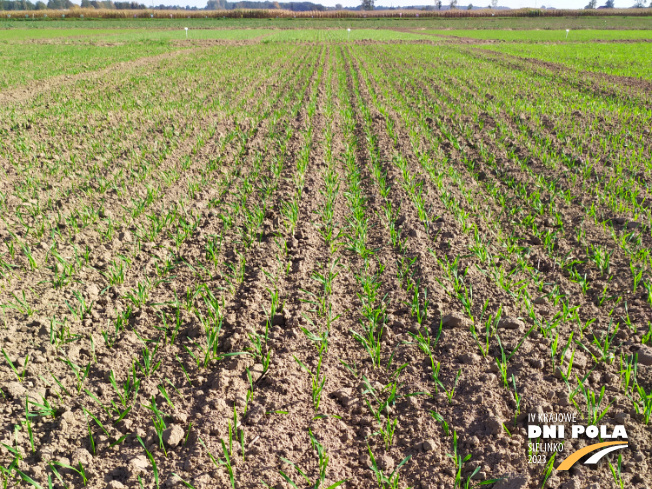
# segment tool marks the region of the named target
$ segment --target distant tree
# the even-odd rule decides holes
[[[208,0],[206,7],[206,10],[217,10],[226,9],[226,1],[224,0]]]
[[[597,6],[597,0],[589,0],[589,2],[585,7],[585,9],[595,9]]]
[[[36,5],[28,0],[0,0],[0,11],[7,11],[18,10],[27,11],[36,9]]]
[[[339,3],[335,5],[336,10],[342,10],[343,8],[342,4]]]
[[[605,4],[605,7],[608,8],[614,8],[615,4],[615,1],[613,0],[607,0]]]
[[[636,1],[633,6],[633,8],[644,8],[645,6],[643,0],[636,0]]]
[[[47,5],[42,1],[38,1],[35,6],[36,10],[45,10],[47,7]]]
[[[435,3],[436,6],[438,10],[441,10],[442,6],[442,0],[436,0]]]
[[[375,6],[375,4],[374,6],[375,0],[362,0],[361,8],[364,10],[373,10]]]
[[[473,9],[473,5],[471,3],[467,6],[467,10],[471,10]]]
[[[449,8],[452,10],[457,8],[458,3],[457,0],[450,0]]]
[[[69,0],[49,0],[47,6],[48,9],[69,9],[76,6]]]

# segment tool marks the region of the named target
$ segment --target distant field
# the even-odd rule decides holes
[[[189,39],[216,39],[239,40],[267,36],[267,40],[282,41],[331,41],[372,39],[377,40],[408,40],[427,39],[427,35],[453,36],[486,40],[491,39],[510,41],[575,41],[652,39],[652,30],[571,30],[566,38],[566,30],[449,30],[431,29],[409,33],[388,29],[360,28],[359,24],[351,23],[325,29],[309,29],[267,28],[229,29],[202,28],[187,21],[184,27],[167,27],[158,26],[154,29],[141,27],[134,29],[117,28],[107,29],[83,28],[14,29],[0,30],[0,41],[11,41],[55,39],[104,38],[113,41],[132,41],[185,39],[185,27],[189,26]]]
[[[270,36],[265,39],[272,41],[345,41],[349,40],[353,41],[366,40],[422,40],[427,37],[422,35],[389,30],[375,29],[352,29],[349,31],[343,27],[339,29],[315,29],[293,30],[284,30],[276,31]]]
[[[204,39],[242,40],[263,37],[269,41],[313,41],[402,40],[421,40],[429,38],[423,34],[402,32],[388,29],[362,29],[354,28],[305,29],[207,29],[189,28],[187,39],[191,40]],[[99,40],[106,42],[130,42],[186,40],[185,28],[167,29],[138,29],[58,29],[0,30],[0,42],[39,40],[51,39],[95,42]]]
[[[260,37],[267,41],[308,41],[319,42],[323,41],[390,40],[419,40],[427,37],[422,35],[383,29],[365,29],[353,28],[349,31],[344,27],[337,29],[243,29],[239,30],[229,29],[224,30],[210,29],[197,29],[189,28],[188,39],[209,39],[242,40]],[[140,30],[132,32],[118,30],[112,31],[111,39],[125,41],[162,40],[185,39],[185,32],[182,28],[172,30]]]
[[[22,19],[0,20],[0,29],[48,29],[55,28],[66,29],[80,27],[102,29],[124,28],[143,29],[182,29],[187,26],[191,28],[227,29],[258,28],[342,28],[357,26],[367,28],[446,29],[456,30],[471,29],[480,29],[484,30],[505,29],[527,30],[538,29],[544,30],[587,29],[652,29],[652,17],[551,17],[547,18],[527,17],[497,17],[493,18],[459,18],[389,19],[381,18],[359,19],[303,19],[299,18],[263,19],[148,19],[138,18],[95,20],[88,19],[28,20]]]
[[[642,78],[652,80],[652,43],[606,43],[602,44],[559,44],[537,45],[512,44],[486,47],[489,49],[523,57],[535,58],[550,62],[559,63],[581,70],[606,73],[612,75]]]
[[[54,28],[32,29],[20,29],[12,28],[10,29],[0,29],[0,41],[9,40],[53,39],[110,35],[116,31],[112,29],[84,28]]]
[[[133,29],[90,29],[86,28],[76,29],[20,29],[0,30],[0,41],[14,41],[52,39],[58,39],[101,38],[108,41],[140,41],[151,40],[156,41],[186,38],[184,28],[156,29],[147,29],[143,28]],[[190,28],[188,37],[192,39],[224,39],[235,40],[248,39],[272,33],[271,29],[202,29]]]
[[[49,78],[60,75],[70,75],[100,69],[115,63],[160,54],[181,47],[174,47],[167,43],[132,43],[116,46],[110,46],[50,44],[21,44],[19,49],[10,44],[0,45],[0,89],[7,88]]]
[[[242,40],[251,39],[272,34],[273,31],[269,29],[224,29],[220,30],[216,29],[203,29],[189,28],[188,35],[188,39],[211,39],[236,40]],[[162,30],[144,30],[140,29],[136,31],[124,30],[114,30],[111,37],[112,40],[121,41],[143,41],[147,40],[156,41],[163,41],[181,39],[186,39],[185,29],[181,28],[176,29]]]
[[[652,30],[576,30],[570,29],[567,36],[566,28],[558,30],[452,30],[448,31],[434,30],[428,30],[424,33],[441,35],[463,37],[487,40],[492,39],[508,41],[577,41],[610,40],[652,39]]]
[[[16,29],[0,31],[0,90],[60,75],[69,75],[101,69],[115,63],[133,60],[183,48],[169,42],[186,40],[185,30],[179,28],[163,30],[129,29]],[[308,41],[312,42],[374,40],[415,40],[429,38],[421,35],[381,29],[329,29],[282,30],[276,29],[191,29],[188,34],[188,40],[218,39],[234,41],[264,37],[265,41],[280,42]],[[20,48],[12,47],[13,42],[19,42]],[[47,39],[60,42],[41,43]],[[36,40],[40,42],[24,44],[30,40]]]

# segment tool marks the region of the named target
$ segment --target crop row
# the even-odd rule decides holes
[[[1,263],[3,421],[15,427],[3,437],[2,476],[7,483],[93,485],[112,478],[140,486],[233,487],[402,487],[475,487],[517,469],[538,486],[568,479],[553,472],[554,456],[543,466],[527,466],[526,412],[571,409],[590,425],[620,415],[641,450],[647,449],[652,394],[648,372],[652,296],[648,195],[649,150],[644,143],[649,112],[626,97],[609,98],[543,74],[500,65],[467,48],[412,45],[263,45],[207,48],[108,75],[101,86],[78,80],[67,93],[45,93],[20,107],[8,105],[0,154],[3,160]],[[645,460],[633,454],[624,476],[610,459],[615,482],[636,485]],[[610,115],[613,129],[597,123]]]

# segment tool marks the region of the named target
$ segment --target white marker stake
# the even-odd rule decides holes
[[[351,29],[349,28],[347,28],[347,41],[350,40],[350,33]]]
[[[186,39],[188,39],[188,27],[183,28],[185,29]]]
[[[570,31],[570,29],[566,29],[566,38],[568,38],[568,35]]]

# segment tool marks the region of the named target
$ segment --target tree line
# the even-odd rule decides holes
[[[247,0],[232,2],[224,0],[208,0],[205,10],[238,9],[281,9],[293,11],[322,11],[326,8],[322,5],[310,2],[290,2],[264,1],[251,1]],[[29,0],[0,0],[0,11],[19,11],[42,10],[64,10],[79,7],[70,0],[47,0],[47,2],[40,0],[35,3]],[[103,0],[81,0],[81,8],[88,8],[118,10],[143,10],[151,8],[142,3],[121,1]],[[161,5],[152,8],[166,10],[188,9],[185,7]],[[191,9],[196,10],[197,6]]]
[[[58,0],[38,1],[34,3],[29,0],[0,0],[0,10],[7,11],[18,10],[16,11],[44,10],[48,9],[55,10],[64,10],[79,7],[70,0]],[[144,9],[148,8],[144,4],[140,4],[136,2],[114,2],[110,0],[81,0],[81,7],[88,8],[126,10],[131,9]],[[167,9],[175,7],[164,7]]]

